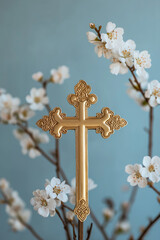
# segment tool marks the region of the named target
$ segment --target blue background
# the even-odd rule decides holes
[[[126,89],[129,73],[118,77],[110,74],[108,61],[103,58],[99,59],[94,52],[93,45],[89,44],[86,37],[86,33],[89,29],[89,23],[94,22],[98,25],[102,24],[104,32],[107,21],[112,21],[125,30],[124,40],[134,39],[139,50],[148,50],[152,59],[152,67],[149,71],[151,80],[160,78],[159,68],[160,16],[159,12],[160,6],[160,1],[138,0],[133,1],[123,0],[96,0],[79,1],[63,0],[13,0],[0,0],[0,86],[4,88],[14,96],[21,97],[22,103],[32,87],[39,87],[38,83],[34,82],[31,77],[34,72],[42,71],[47,79],[51,69],[66,64],[70,69],[71,78],[65,81],[64,85],[50,85],[49,92],[51,107],[60,106],[67,115],[74,115],[74,108],[67,103],[66,98],[68,94],[73,92],[73,87],[81,78],[92,86],[92,92],[98,96],[98,103],[90,108],[90,115],[100,111],[102,107],[108,106],[116,113],[124,117],[128,122],[128,126],[111,136],[108,140],[104,140],[100,135],[96,135],[94,131],[89,131],[89,175],[98,184],[98,188],[90,192],[90,206],[96,213],[98,217],[102,222],[102,210],[104,206],[103,199],[107,196],[113,197],[118,210],[120,202],[129,200],[129,192],[122,192],[122,186],[127,184],[127,175],[124,171],[125,165],[131,163],[141,163],[144,155],[147,155],[148,138],[143,128],[148,126],[148,113],[144,112],[134,101],[127,96]],[[32,210],[29,201],[32,196],[32,191],[38,188],[42,188],[46,178],[52,178],[55,174],[54,167],[41,157],[32,160],[27,156],[22,155],[19,143],[13,136],[11,126],[0,126],[0,154],[0,177],[6,177],[11,183],[13,188],[18,190],[21,196],[26,202],[28,207]],[[130,219],[132,226],[131,232],[138,237],[139,227],[148,223],[147,217],[154,217],[159,210],[155,193],[147,187],[139,190],[136,200],[131,212]],[[64,231],[57,216],[53,218],[43,218],[33,211],[31,223],[44,239],[64,239]],[[75,154],[74,133],[70,131],[67,135],[63,135],[60,145],[62,166],[71,180],[75,175]],[[8,218],[3,207],[0,207],[0,239],[25,240],[34,239],[27,230],[21,233],[12,233],[7,223]],[[156,109],[154,125],[154,142],[153,155],[160,155],[159,143],[160,139],[160,113]],[[157,223],[145,238],[159,240],[159,223]],[[103,239],[94,225],[92,236],[92,240]],[[32,127],[35,123],[45,112],[38,112],[31,122]],[[44,149],[48,150],[54,147],[54,139],[47,146],[43,145]],[[116,220],[116,217],[108,227],[109,235]],[[127,239],[127,236],[123,236],[118,239]],[[89,217],[86,226],[91,222]]]

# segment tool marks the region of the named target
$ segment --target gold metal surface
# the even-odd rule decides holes
[[[95,129],[97,133],[101,133],[102,138],[107,138],[117,130],[126,125],[127,123],[124,119],[119,116],[114,114],[108,107],[101,109],[101,113],[97,113],[95,117],[88,117],[88,109],[91,105],[97,103],[97,98],[95,94],[90,94],[91,88],[84,80],[80,80],[74,89],[76,94],[70,94],[67,99],[70,104],[76,108],[76,117],[66,117],[66,114],[62,113],[61,108],[54,108],[51,112],[50,110],[49,116],[45,116],[37,122],[37,125],[45,131],[47,131],[56,138],[60,138],[63,132],[65,134],[69,130],[75,130],[76,148],[76,206],[74,211],[80,221],[83,222],[89,214],[90,212],[88,204],[88,129]]]

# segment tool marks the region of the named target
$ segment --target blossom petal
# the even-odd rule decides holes
[[[151,162],[151,158],[149,156],[145,156],[143,159],[143,164],[146,168],[147,167],[149,166]]]
[[[38,213],[42,216],[44,217],[48,217],[49,215],[49,209],[47,208],[42,207],[38,209]]]
[[[68,200],[68,196],[66,194],[62,193],[61,193],[56,197],[63,202],[67,202]]]
[[[53,177],[51,180],[51,186],[53,187],[60,184],[61,182],[59,178]]]
[[[146,187],[147,183],[147,179],[146,178],[142,178],[141,181],[138,182],[138,186],[141,188],[142,188]]]
[[[152,172],[151,172],[149,176],[149,178],[153,183],[158,182],[159,182],[160,178],[158,177],[156,173]]]
[[[125,167],[125,172],[129,174],[132,174],[134,171],[134,166],[130,164]]]
[[[142,168],[141,173],[142,176],[145,177],[149,177],[149,174],[148,169],[144,168]]]
[[[116,24],[111,22],[108,22],[106,28],[107,33],[109,33],[113,31],[116,27]]]

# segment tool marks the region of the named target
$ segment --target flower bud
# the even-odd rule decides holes
[[[94,23],[90,23],[89,25],[91,29],[95,29],[95,24]]]

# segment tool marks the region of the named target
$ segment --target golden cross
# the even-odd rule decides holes
[[[45,131],[47,131],[56,138],[60,138],[63,133],[67,133],[67,130],[75,130],[76,146],[76,206],[74,211],[78,218],[81,222],[85,221],[88,214],[89,216],[90,210],[88,204],[88,129],[95,129],[97,133],[101,133],[103,138],[107,138],[117,130],[124,126],[128,123],[119,116],[114,114],[109,108],[102,108],[101,113],[97,113],[95,117],[88,117],[88,109],[91,104],[95,104],[97,102],[97,98],[95,94],[90,94],[91,88],[84,80],[80,80],[74,89],[76,94],[70,94],[67,99],[70,104],[76,108],[76,117],[66,117],[66,114],[62,113],[61,108],[54,108],[51,112],[50,110],[49,116],[45,116],[37,122],[37,125]]]

